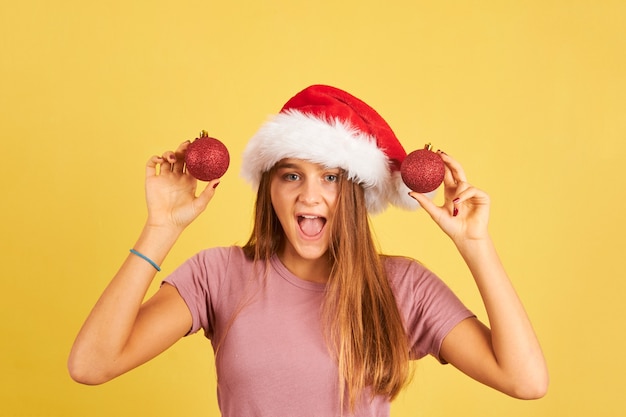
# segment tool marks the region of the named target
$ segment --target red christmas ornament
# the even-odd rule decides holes
[[[445,165],[440,155],[431,151],[432,146],[428,143],[424,149],[420,149],[412,152],[404,159],[401,165],[401,176],[404,183],[412,190],[416,192],[423,193],[430,192],[438,188],[443,181],[445,172]]]
[[[188,146],[185,157],[187,171],[195,178],[202,181],[210,181],[222,177],[227,170],[230,162],[229,153],[226,147],[222,142],[215,138],[208,136],[208,132],[203,130],[198,138],[197,138]]]

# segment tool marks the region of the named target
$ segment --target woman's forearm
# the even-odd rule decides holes
[[[548,373],[544,357],[540,345],[525,309],[504,268],[491,239],[487,238],[480,240],[472,240],[456,244],[475,280],[483,301],[489,320],[491,331],[491,342],[496,360],[502,371],[511,376],[517,381],[521,381],[532,387],[542,387],[547,386]]]
[[[111,365],[121,354],[132,332],[139,310],[152,281],[158,271],[149,262],[130,252],[129,254],[95,305],[78,334],[71,351],[68,363],[70,373],[74,379],[80,379],[86,383],[97,383],[105,381]],[[179,232],[170,229],[145,226],[133,249],[151,259],[155,264],[160,265],[178,238]]]

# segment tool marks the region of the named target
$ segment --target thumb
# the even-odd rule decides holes
[[[220,184],[219,180],[211,180],[202,191],[196,198],[196,203],[201,211],[203,211],[214,196],[216,187]]]
[[[428,195],[413,191],[409,192],[409,196],[416,200],[420,205],[433,219],[437,220],[439,217],[441,208],[436,205]]]

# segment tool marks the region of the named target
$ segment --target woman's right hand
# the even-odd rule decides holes
[[[173,229],[180,232],[201,214],[205,209],[215,193],[215,188],[219,183],[219,179],[211,180],[200,194],[196,196],[197,180],[186,171],[185,164],[185,153],[190,142],[186,141],[181,144],[175,152],[167,151],[160,156],[152,156],[147,163],[145,187],[148,212],[148,220],[147,225],[155,227],[164,227]]]
[[[86,384],[98,384],[109,380],[147,361],[166,349],[186,334],[192,323],[191,315],[185,303],[174,287],[164,285],[148,302],[142,303],[157,271],[152,265],[134,254],[129,254],[124,262],[93,308],[76,338],[67,364],[73,379]],[[185,171],[184,156],[190,142],[185,142],[174,152],[168,151],[159,156],[154,156],[147,162],[145,183],[148,212],[148,220],[139,238],[132,247],[158,265],[162,263],[181,232],[205,209],[215,192],[214,188],[220,180],[213,180],[196,196],[197,180]]]

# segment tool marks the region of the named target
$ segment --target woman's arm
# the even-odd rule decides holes
[[[544,396],[548,386],[548,371],[540,345],[524,308],[503,266],[488,232],[489,196],[467,183],[466,177],[460,165],[447,155],[440,153],[446,165],[445,186],[445,200],[443,206],[437,207],[426,197],[417,193],[411,193],[455,244],[476,282],[489,319],[489,328],[476,319],[467,319],[458,324],[443,341],[440,354],[447,361],[471,377],[485,384],[517,398],[532,399]]]
[[[191,325],[191,314],[175,288],[165,284],[149,301],[142,302],[157,271],[150,263],[135,254],[130,253],[93,308],[77,336],[69,356],[68,367],[71,377],[79,382],[87,384],[99,384],[107,381],[147,361],[162,352],[187,333]],[[146,197],[148,209],[148,219],[133,249],[160,265],[184,229],[205,209],[215,192],[216,180],[210,182],[205,189],[196,197],[196,180],[184,171],[184,155],[188,142],[184,142],[176,151],[153,157],[148,161],[146,168]]]

